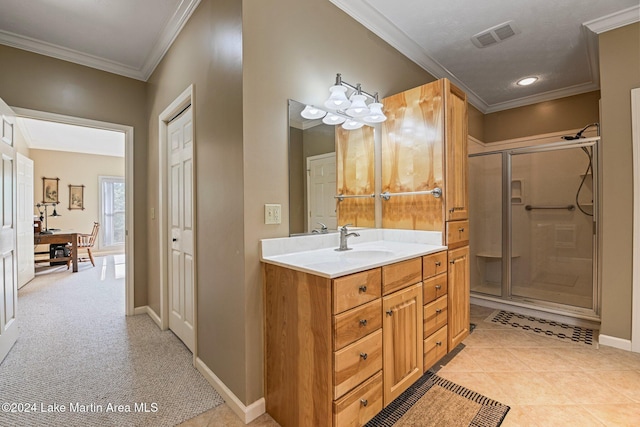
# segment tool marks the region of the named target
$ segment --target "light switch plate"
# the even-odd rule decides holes
[[[281,204],[265,204],[265,224],[281,224]]]

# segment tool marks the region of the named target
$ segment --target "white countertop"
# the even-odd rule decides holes
[[[366,229],[357,231],[361,237],[350,237],[349,242],[350,251],[336,251],[340,236],[336,233],[324,235],[302,236],[278,239],[265,239],[261,241],[261,261],[328,278],[334,278],[448,249],[441,244],[441,233],[437,232],[398,230]]]

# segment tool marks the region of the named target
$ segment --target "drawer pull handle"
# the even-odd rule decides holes
[[[441,341],[437,341],[436,344],[436,346],[441,346],[442,344],[442,342]]]
[[[441,290],[442,288],[442,286],[440,285],[435,285],[435,289],[437,290]]]
[[[464,227],[460,227],[459,230],[459,232],[464,232]]]
[[[393,311],[391,309],[387,311],[386,310],[386,314],[389,316],[392,316],[393,315]]]
[[[435,264],[436,268],[437,267],[441,266],[441,262],[440,261],[436,261]]]
[[[359,322],[361,326],[366,326],[367,324],[367,319],[361,319]]]
[[[367,286],[365,285],[363,285],[359,287],[359,292],[362,292],[363,293],[367,291]]]
[[[442,311],[442,309],[437,309],[435,310],[436,314],[440,314]]]
[[[368,400],[366,399],[361,399],[360,402],[362,405],[362,406],[366,407],[368,404]]]
[[[364,360],[367,360],[368,356],[368,354],[366,353],[360,353],[360,357]]]

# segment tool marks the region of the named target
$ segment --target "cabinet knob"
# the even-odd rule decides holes
[[[442,311],[442,309],[437,309],[435,310],[436,314],[440,314]]]
[[[441,266],[441,262],[440,261],[436,261],[435,264],[436,268],[437,267]]]
[[[366,407],[368,404],[368,400],[366,399],[361,399],[360,401],[361,405]]]
[[[464,227],[460,227],[459,230],[459,232],[464,232]]]
[[[368,354],[366,353],[360,353],[360,357],[364,360],[366,360],[368,358]]]
[[[361,319],[359,322],[361,326],[366,326],[367,324],[367,319]]]
[[[392,316],[393,315],[393,311],[391,309],[387,311],[386,310],[386,314],[389,316]]]
[[[442,342],[441,341],[437,341],[436,344],[436,346],[442,346]]]
[[[435,285],[435,289],[437,290],[441,290],[442,288],[442,286],[440,285]]]
[[[362,292],[363,293],[367,291],[367,286],[365,285],[363,285],[359,287],[359,292]]]

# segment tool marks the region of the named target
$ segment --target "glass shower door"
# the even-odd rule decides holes
[[[469,171],[470,238],[470,252],[471,256],[470,275],[472,292],[499,297],[503,296],[502,231],[502,154],[491,154],[489,155],[469,158]]]
[[[580,147],[537,152],[511,154],[511,281],[510,294],[511,298],[563,305],[586,309],[594,309],[593,257],[594,244],[593,199],[594,201],[591,147]]]

